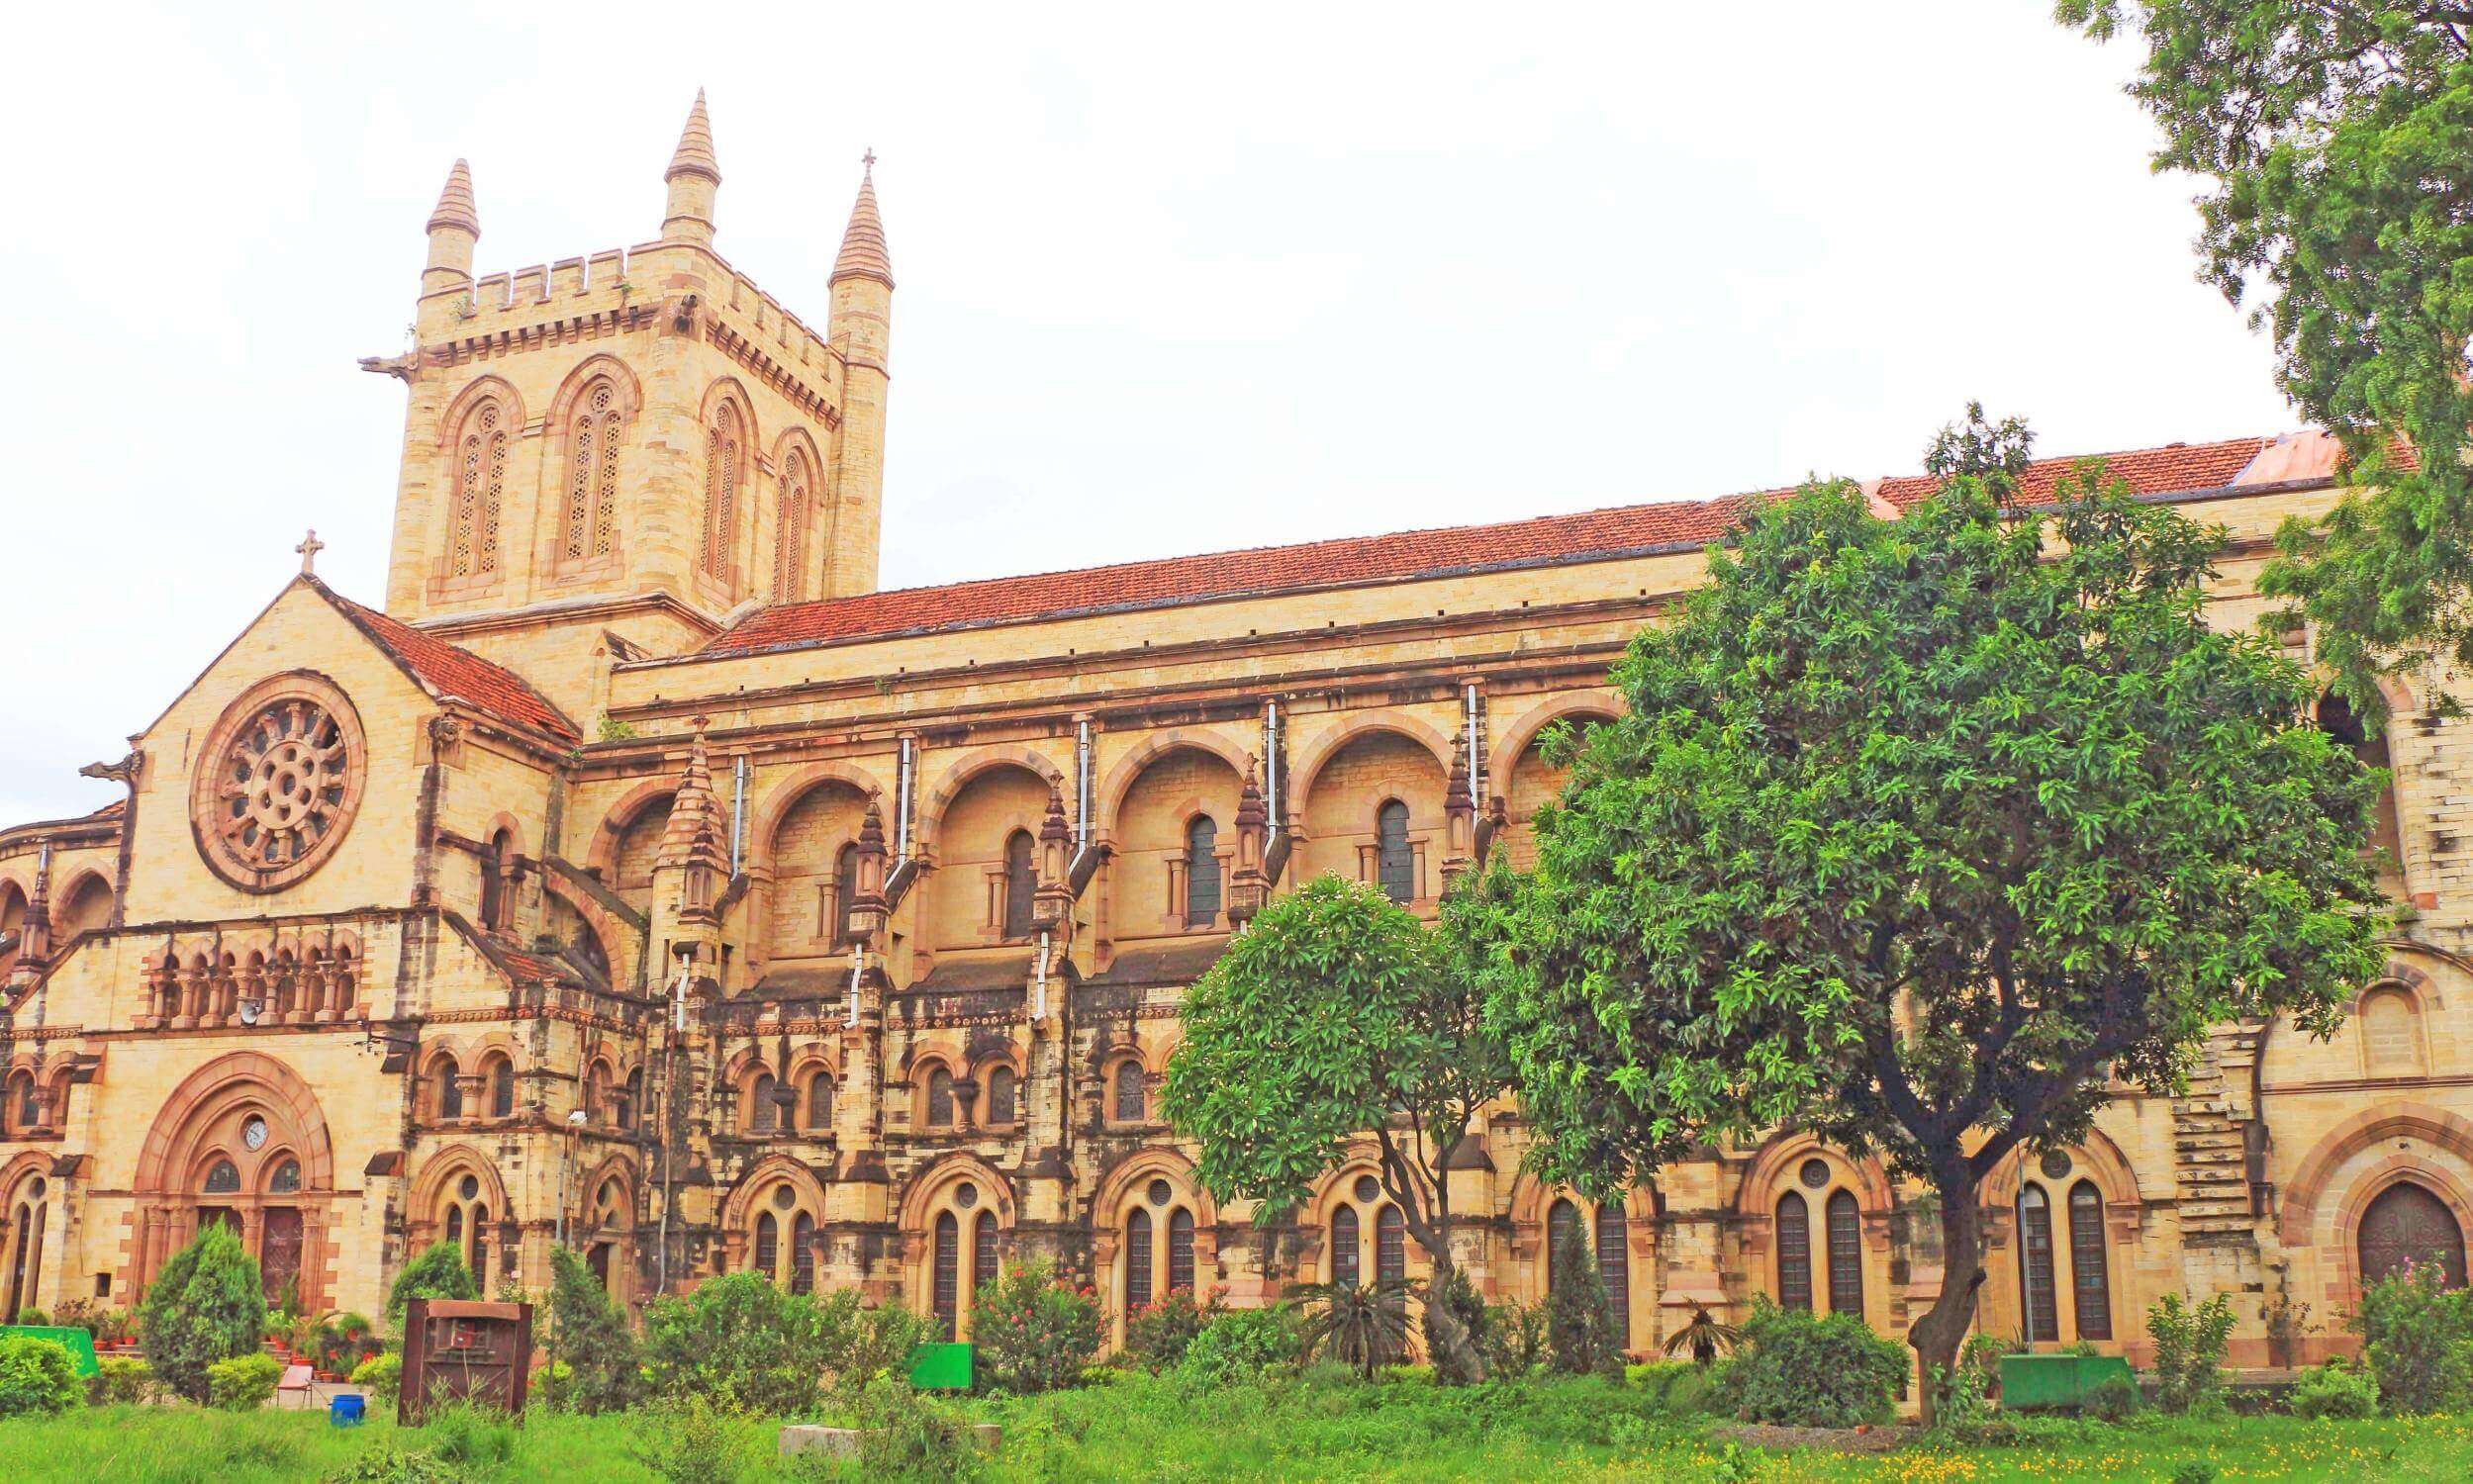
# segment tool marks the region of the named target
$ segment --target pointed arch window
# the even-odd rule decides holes
[[[437,1117],[439,1121],[460,1120],[463,1116],[463,1097],[458,1065],[452,1057],[441,1058],[435,1068]]]
[[[1194,1243],[1194,1218],[1189,1210],[1180,1206],[1170,1216],[1168,1226],[1168,1290],[1172,1293],[1191,1293],[1195,1291]]]
[[[455,577],[484,576],[496,572],[510,441],[506,411],[496,398],[484,399],[466,413],[457,437],[448,546],[448,575]]]
[[[1144,1069],[1138,1062],[1128,1058],[1118,1064],[1113,1074],[1112,1118],[1119,1123],[1138,1123],[1145,1119],[1147,1111]]]
[[[1570,1200],[1558,1198],[1549,1209],[1547,1225],[1547,1286],[1550,1294],[1570,1275],[1559,1268],[1566,1246],[1577,1230],[1578,1210]]]
[[[1127,1218],[1125,1237],[1125,1312],[1130,1315],[1148,1305],[1152,1298],[1152,1256],[1153,1221],[1148,1210],[1138,1207]]]
[[[2109,1277],[2101,1196],[2092,1181],[2081,1179],[2071,1188],[2068,1199],[2069,1215],[2070,1254],[2077,1339],[2083,1341],[2108,1341],[2113,1338],[2110,1310]]]
[[[769,1281],[778,1281],[778,1251],[779,1227],[775,1216],[770,1212],[760,1213],[756,1224],[753,1256],[753,1270],[761,1274]]]
[[[814,1221],[803,1210],[792,1221],[792,1239],[793,1243],[791,1290],[796,1294],[809,1294],[813,1292],[815,1275]]]
[[[2030,1345],[2058,1341],[2053,1255],[2053,1237],[2048,1198],[2041,1185],[2029,1183],[2022,1188],[2017,1199],[2022,1309],[2022,1340]]]
[[[1405,803],[1394,799],[1384,802],[1378,811],[1377,831],[1378,881],[1382,892],[1395,902],[1406,903],[1415,897],[1415,876],[1413,852],[1408,836],[1409,811]]]
[[[1017,1077],[1011,1067],[999,1065],[989,1069],[987,1084],[987,1124],[998,1127],[1008,1126],[1017,1120]]]
[[[725,581],[729,578],[738,526],[738,497],[743,471],[745,435],[743,422],[735,405],[723,400],[707,429],[707,459],[704,521],[699,565],[708,576]]]
[[[1185,916],[1189,928],[1207,928],[1215,921],[1221,905],[1221,875],[1215,848],[1216,822],[1207,815],[1198,815],[1188,825]]]
[[[618,396],[615,384],[607,377],[596,378],[578,398],[568,433],[569,468],[562,513],[562,557],[571,561],[611,554],[614,547],[616,500],[618,480],[621,433]]]
[[[1404,1220],[1398,1206],[1385,1203],[1377,1215],[1377,1280],[1385,1283],[1404,1281],[1406,1276],[1404,1246]]]
[[[930,1071],[927,1086],[926,1122],[930,1128],[951,1128],[955,1121],[954,1079],[946,1068],[939,1067]]]
[[[1801,1192],[1788,1191],[1778,1200],[1775,1217],[1778,1298],[1782,1308],[1809,1312],[1813,1305],[1809,1207]]]
[[[1004,852],[1002,936],[1007,939],[1026,940],[1032,933],[1034,896],[1036,888],[1035,842],[1028,830],[1017,830],[1007,838]]]
[[[952,1211],[944,1211],[936,1219],[933,1231],[931,1293],[932,1313],[943,1335],[949,1340],[954,1336],[959,1313],[959,1225]]]
[[[776,602],[794,602],[804,597],[807,546],[814,484],[804,449],[794,449],[787,459],[778,484],[777,543],[773,597]]]
[[[240,1181],[237,1165],[230,1159],[219,1159],[209,1170],[203,1183],[203,1192],[209,1194],[223,1194],[238,1193],[240,1188]]]
[[[1843,1187],[1830,1195],[1825,1208],[1830,1312],[1850,1314],[1859,1319],[1863,1313],[1863,1291],[1859,1210],[1855,1196]]]
[[[511,1060],[500,1058],[494,1062],[491,1074],[491,1115],[495,1118],[511,1118],[515,1111],[515,1075]]]
[[[974,1229],[973,1255],[974,1290],[995,1280],[999,1275],[999,1226],[994,1212],[984,1211],[977,1218]]]
[[[1628,1285],[1628,1224],[1620,1208],[1601,1205],[1595,1216],[1595,1260],[1613,1318],[1618,1348],[1628,1346],[1630,1340]]]
[[[1361,1246],[1360,1221],[1354,1205],[1342,1204],[1333,1213],[1330,1226],[1332,1283],[1343,1288],[1356,1288],[1361,1282]]]
[[[808,1084],[806,1101],[808,1132],[818,1134],[830,1132],[833,1125],[833,1109],[834,1087],[829,1071],[819,1068],[810,1077]]]
[[[760,1069],[753,1078],[750,1089],[749,1125],[754,1133],[773,1133],[779,1129],[779,1105],[775,1095],[777,1083],[775,1077],[768,1071]]]

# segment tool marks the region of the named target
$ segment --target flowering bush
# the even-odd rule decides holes
[[[972,1334],[987,1385],[1018,1393],[1043,1392],[1075,1384],[1101,1343],[1102,1313],[1093,1289],[1058,1278],[1048,1260],[1033,1259],[1010,1265],[976,1292]]]
[[[1125,1353],[1146,1368],[1156,1372],[1172,1368],[1181,1362],[1192,1341],[1221,1310],[1226,1289],[1214,1286],[1200,1303],[1190,1291],[1180,1290],[1133,1311],[1127,1318]]]
[[[2442,1269],[2436,1262],[2412,1262],[2369,1286],[2351,1324],[2364,1338],[2364,1356],[2376,1380],[2380,1401],[2388,1411],[2400,1415],[2454,1411],[2473,1404],[2473,1290],[2448,1289]]]

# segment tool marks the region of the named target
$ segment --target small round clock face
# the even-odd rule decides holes
[[[243,1123],[241,1137],[244,1147],[251,1151],[259,1150],[265,1144],[268,1132],[266,1123],[262,1117],[252,1116]]]

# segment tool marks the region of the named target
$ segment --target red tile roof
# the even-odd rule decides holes
[[[581,733],[566,715],[516,673],[373,609],[357,604],[317,584],[349,619],[412,674],[424,688],[439,697],[453,696],[495,718],[546,733],[569,742],[580,740]]]
[[[885,592],[762,609],[708,642],[700,653],[710,656],[739,655],[852,639],[931,632],[1163,606],[1191,602],[1605,559],[1712,541],[1733,524],[1753,495],[1643,505],[1501,523],[1391,533]],[[2273,440],[2251,437],[2104,454],[2110,471],[2146,496],[2216,489],[2231,486]],[[2049,501],[2057,478],[2079,459],[2054,457],[2034,463],[2023,483],[2028,502]],[[1879,493],[1896,505],[1912,504],[1933,487],[1925,475],[1880,481]]]

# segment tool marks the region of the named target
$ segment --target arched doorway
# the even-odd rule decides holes
[[[331,1149],[316,1098],[289,1068],[265,1056],[244,1052],[217,1060],[190,1075],[163,1104],[141,1152],[135,1184],[143,1221],[135,1263],[140,1289],[209,1222],[228,1225],[258,1263],[269,1302],[291,1297],[309,1312],[327,1306],[324,1239],[333,1198]]]
[[[48,1225],[49,1187],[46,1176],[31,1173],[6,1194],[6,1207],[0,1208],[6,1244],[5,1291],[0,1291],[0,1323],[16,1324],[23,1311],[39,1307],[43,1247]]]
[[[2461,1288],[2468,1284],[2465,1236],[2453,1213],[2436,1193],[2417,1182],[2405,1180],[2390,1186],[2371,1201],[2361,1218],[2356,1239],[2361,1283],[2365,1288],[2413,1263],[2439,1262],[2447,1288]]]

